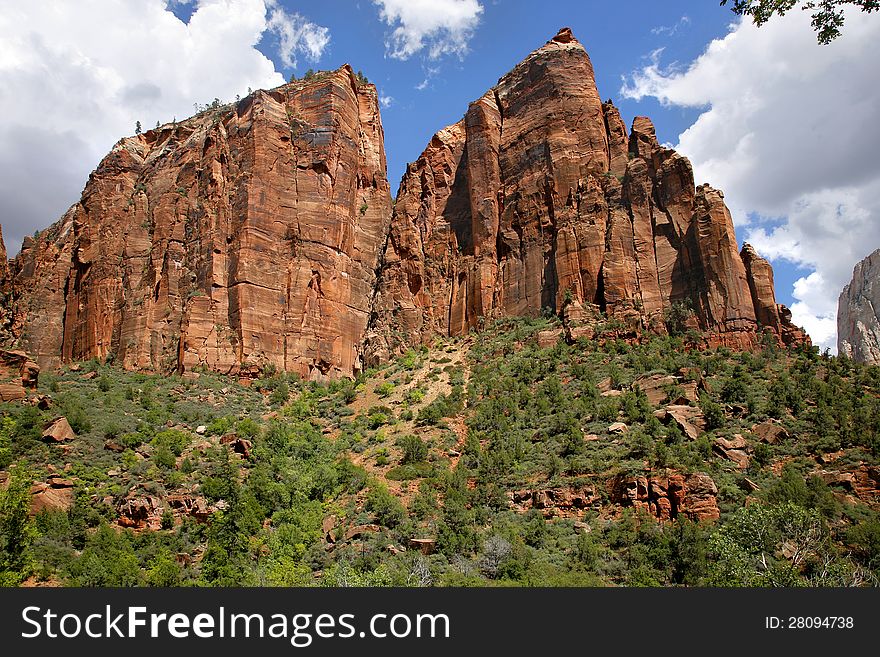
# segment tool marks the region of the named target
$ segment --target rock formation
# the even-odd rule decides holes
[[[695,187],[690,161],[658,143],[652,123],[647,117],[636,117],[629,135],[613,103],[600,101],[589,56],[568,29],[563,29],[547,44],[530,55],[470,107],[462,120],[436,134],[418,160],[408,167],[398,194],[375,302],[375,319],[365,340],[368,360],[379,361],[438,335],[459,335],[478,325],[483,318],[501,315],[538,315],[546,310],[581,317],[590,306],[634,332],[667,333],[667,312],[678,307],[684,315],[693,310],[685,325],[703,332],[709,344],[746,348],[755,344],[764,330],[786,345],[808,339],[791,324],[789,311],[775,302],[770,265],[747,246],[739,254],[732,221],[721,192],[706,185]]]
[[[686,475],[669,470],[637,476],[621,476],[609,482],[610,496],[612,501],[623,506],[629,506],[642,510],[659,519],[667,521],[674,520],[681,514],[694,521],[705,520],[715,521],[721,516],[717,503],[717,488],[713,480],[707,474],[695,473]]]
[[[386,176],[383,135],[375,87],[359,83],[349,67],[250,95],[233,106],[213,107],[187,120],[121,140],[91,176],[81,199],[54,226],[23,242],[22,253],[8,264],[0,257],[1,328],[45,366],[64,361],[111,357],[128,368],[183,372],[197,367],[242,374],[271,366],[314,379],[353,375],[365,361],[378,362],[439,336],[461,335],[488,317],[556,312],[567,319],[566,338],[592,337],[591,319],[605,315],[623,334],[667,333],[671,311],[681,319],[674,330],[701,330],[708,344],[749,348],[766,332],[786,345],[807,339],[775,301],[770,266],[747,246],[739,254],[732,222],[721,193],[705,184],[696,188],[689,160],[658,143],[651,120],[636,116],[629,134],[614,104],[601,101],[588,54],[565,28],[470,105],[462,121],[438,132],[403,177],[393,211]]]
[[[127,367],[166,371],[204,367],[228,373],[270,366],[313,377],[349,375],[360,366],[359,346],[368,321],[377,268],[390,217],[390,195],[387,180],[382,128],[375,87],[361,83],[346,65],[339,70],[267,91],[257,91],[234,105],[211,108],[190,119],[119,141],[91,176],[82,197],[55,225],[23,243],[21,254],[12,262],[13,331],[40,363],[110,357]]]
[[[839,298],[837,322],[839,353],[859,362],[873,364],[880,364],[880,295],[880,248],[855,265],[851,282],[845,286]]]

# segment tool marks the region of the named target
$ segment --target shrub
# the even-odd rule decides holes
[[[239,437],[250,438],[256,437],[260,431],[260,425],[254,420],[250,418],[246,418],[239,421],[236,425],[236,433]]]
[[[726,418],[722,406],[714,401],[707,395],[700,396],[700,406],[705,418],[707,430],[719,429],[724,427]]]
[[[394,384],[386,381],[377,386],[376,392],[379,396],[383,398],[388,396],[392,393],[395,388]]]
[[[391,528],[393,528],[400,524],[405,516],[405,509],[397,498],[388,491],[387,487],[379,483],[375,483],[371,486],[366,500],[365,509],[373,514],[378,524]]]
[[[156,464],[165,469],[170,469],[174,468],[176,461],[175,457],[167,445],[162,444],[155,450],[154,457]]]
[[[664,322],[668,333],[672,336],[679,336],[684,335],[687,331],[687,325],[694,315],[692,304],[688,298],[680,302],[673,302],[664,312]]]
[[[160,432],[155,435],[151,442],[157,449],[165,448],[175,456],[179,456],[190,443],[190,438],[188,434],[178,430],[169,429]]]
[[[419,463],[426,460],[428,453],[428,446],[422,439],[417,436],[411,434],[407,434],[400,438],[397,445],[402,448],[403,454],[401,460],[401,464]]]
[[[274,406],[278,406],[282,405],[288,401],[290,394],[289,386],[286,381],[281,381],[272,391],[269,397],[269,402]]]

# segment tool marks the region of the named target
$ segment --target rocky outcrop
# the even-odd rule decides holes
[[[837,322],[838,336],[838,351],[855,361],[872,364],[880,364],[880,305],[880,248],[855,265],[851,282],[845,286],[839,298]]]
[[[633,507],[644,511],[660,520],[667,521],[674,520],[680,515],[695,521],[713,521],[721,517],[717,502],[717,488],[713,480],[706,474],[696,473],[685,475],[672,471],[665,471],[632,477],[618,477],[610,482],[610,493],[612,501],[624,507]]]
[[[34,238],[25,239],[21,254],[10,263],[15,334],[42,365],[89,358],[113,358],[127,367],[166,371],[203,367],[226,372],[247,372],[269,365],[308,377],[347,376],[360,369],[360,345],[369,317],[376,272],[390,217],[390,198],[376,89],[362,84],[348,66],[269,91],[257,91],[234,105],[212,108],[184,122],[171,124],[119,141],[90,178],[81,199],[59,222]]]
[[[157,530],[161,528],[161,518],[163,510],[161,499],[155,496],[143,494],[138,495],[133,493],[124,498],[118,506],[118,523],[123,527]]]
[[[745,266],[748,283],[758,323],[767,331],[779,337],[784,345],[794,345],[807,342],[808,338],[802,329],[793,325],[791,321],[791,312],[785,305],[776,303],[775,292],[772,267],[767,260],[760,256],[750,244],[744,243],[740,256]]]
[[[577,330],[567,329],[567,338],[592,337],[586,309],[593,307],[633,332],[667,333],[669,311],[677,307],[683,320],[673,330],[695,329],[704,332],[708,344],[747,348],[757,343],[764,330],[786,345],[809,339],[790,323],[790,315],[774,301],[770,266],[750,248],[739,254],[732,221],[721,192],[705,185],[696,188],[689,160],[658,143],[652,122],[637,116],[628,135],[617,108],[599,98],[590,58],[567,28],[533,53],[470,106],[463,120],[437,133],[420,157],[407,168],[397,198],[365,352],[376,362],[440,335],[459,335],[479,325],[483,318],[504,315],[538,315],[547,309],[565,316],[569,307]]]
[[[586,509],[601,507],[601,499],[596,493],[592,486],[577,486],[575,487],[514,491],[508,494],[511,503],[517,511],[522,512],[532,509],[537,509],[546,517],[580,517]]]
[[[66,511],[70,509],[74,500],[74,481],[56,475],[48,478],[47,482],[35,482],[31,488],[30,514],[35,515],[41,512]]]
[[[747,246],[739,253],[732,221],[721,192],[705,185],[696,188],[689,160],[659,144],[651,119],[636,116],[629,133],[614,104],[600,99],[590,58],[568,28],[562,30],[469,106],[462,120],[436,133],[421,156],[408,166],[392,210],[376,90],[345,67],[268,91],[258,91],[233,105],[212,107],[187,120],[121,140],[91,176],[81,199],[54,226],[24,240],[21,252],[11,263],[0,257],[1,330],[43,365],[90,358],[113,359],[128,368],[181,372],[199,367],[247,376],[269,366],[313,379],[345,376],[440,336],[458,336],[496,316],[562,315],[566,340],[695,331],[709,344],[747,348],[759,342],[764,332],[783,345],[809,340],[790,323],[790,313],[774,299],[770,266]]]
[[[0,349],[0,401],[15,401],[27,398],[29,392],[37,389],[40,368],[27,354],[21,351]]]

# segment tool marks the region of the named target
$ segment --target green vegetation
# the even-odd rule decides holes
[[[880,462],[880,370],[805,349],[784,350],[770,344],[753,352],[688,349],[682,332],[633,345],[614,338],[539,348],[536,333],[559,325],[551,318],[501,320],[469,336],[406,352],[397,360],[350,381],[308,382],[266,366],[260,377],[245,382],[215,374],[152,376],[94,362],[41,376],[39,392],[52,396],[49,410],[13,403],[0,405],[0,466],[7,482],[0,486],[0,584],[15,586],[28,579],[62,585],[103,586],[364,585],[565,586],[814,586],[875,585],[880,574],[880,514],[869,483]],[[656,493],[634,505],[625,492],[638,481],[709,476],[717,489],[718,520],[702,519],[686,505],[662,511]],[[31,484],[59,477],[72,482],[70,509],[28,514]],[[63,449],[40,440],[44,425],[59,414],[67,417],[78,437]],[[674,401],[705,421],[695,438],[656,409]],[[632,382],[642,375],[675,376],[657,405]],[[717,439],[744,445],[742,467],[719,451]],[[784,435],[772,441],[761,440],[755,425],[776,426]],[[686,307],[666,319],[672,325],[686,314]],[[613,423],[625,423],[626,430],[610,432]]]
[[[817,34],[818,44],[827,45],[840,36],[844,20],[844,10],[847,5],[857,7],[867,14],[880,9],[880,4],[875,0],[808,0],[804,2],[800,0],[733,0],[731,10],[737,15],[750,17],[759,28],[775,15],[781,16],[799,4],[801,9],[811,11],[812,25]],[[728,4],[728,0],[721,0],[721,6]]]

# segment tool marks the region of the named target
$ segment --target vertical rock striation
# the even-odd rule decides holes
[[[629,133],[613,103],[601,101],[589,55],[565,28],[470,105],[461,121],[438,132],[403,177],[393,209],[387,181],[382,128],[375,87],[361,83],[348,66],[268,91],[257,91],[236,104],[211,108],[187,120],[120,140],[91,176],[81,198],[55,225],[24,241],[21,253],[11,262],[0,256],[0,337],[31,352],[43,367],[71,360],[112,358],[129,368],[176,372],[199,367],[230,373],[252,373],[269,366],[317,379],[354,375],[366,361],[378,362],[439,336],[461,335],[491,317],[557,313],[572,320],[568,335],[591,336],[591,319],[601,313],[625,334],[690,329],[702,332],[708,344],[748,348],[765,332],[786,345],[808,340],[774,298],[771,266],[746,245],[740,254],[723,194],[705,184],[696,188],[689,160],[659,144],[650,119],[636,116]]]
[[[390,217],[390,195],[387,181],[382,128],[375,87],[361,84],[347,66],[308,82],[297,82],[269,91],[257,91],[233,106],[213,108],[179,124],[171,124],[119,142],[91,176],[81,199],[58,223],[23,245],[22,253],[12,262],[12,293],[21,343],[45,365],[64,360],[113,357],[127,367],[167,371],[204,367],[225,372],[243,372],[269,365],[311,377],[350,375],[360,368],[360,344],[368,321],[377,268]]]
[[[459,335],[491,316],[561,313],[565,305],[593,306],[631,331],[667,332],[666,314],[676,306],[693,313],[686,325],[704,332],[709,344],[748,348],[766,331],[785,344],[808,339],[790,323],[790,314],[775,302],[769,265],[750,249],[739,254],[731,217],[720,192],[706,185],[695,187],[690,161],[658,143],[651,119],[636,116],[629,135],[614,104],[600,101],[590,58],[568,29],[562,29],[551,41],[530,55],[469,108],[462,121],[437,133],[419,159],[408,167],[398,193],[366,347],[369,360],[377,362],[438,335]]]
[[[839,298],[837,322],[839,353],[859,362],[880,365],[880,309],[880,248],[856,264],[851,282],[845,286]]]

